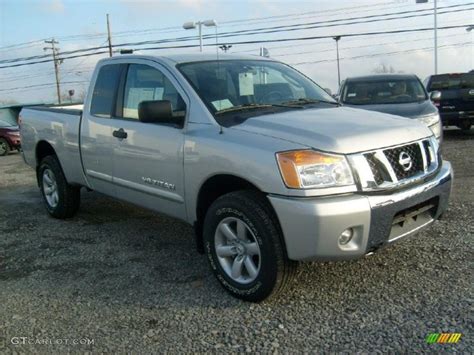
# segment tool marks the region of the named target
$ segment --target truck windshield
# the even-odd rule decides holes
[[[353,105],[391,104],[408,103],[422,101],[427,99],[426,93],[420,81],[414,78],[406,79],[387,79],[358,81],[347,81],[341,97],[343,103]]]
[[[234,115],[240,111],[245,111],[251,115],[260,115],[262,110],[280,110],[300,108],[306,105],[316,105],[322,102],[327,102],[331,104],[337,104],[332,97],[316,84],[297,71],[286,65],[278,62],[261,60],[223,60],[180,64],[178,68],[195,89],[197,93],[209,109],[215,116]]]

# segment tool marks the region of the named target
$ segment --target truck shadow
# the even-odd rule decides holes
[[[221,308],[250,306],[231,297],[220,287],[209,269],[206,258],[196,252],[192,228],[184,223],[131,205],[113,200],[96,193],[83,193],[83,200],[80,212],[71,220],[62,221],[49,218],[38,206],[39,199],[32,199],[29,206],[25,206],[25,200],[17,201],[10,199],[11,207],[4,217],[7,222],[0,227],[0,231],[7,236],[0,241],[2,251],[0,257],[0,281],[16,284],[29,283],[31,293],[53,293],[55,297],[73,299],[80,298],[98,302],[155,307],[208,307]],[[293,298],[303,298],[316,301],[324,299],[328,302],[336,304],[344,301],[345,307],[357,307],[357,302],[375,290],[367,286],[369,278],[388,285],[396,292],[404,287],[406,281],[397,278],[398,270],[412,270],[416,274],[418,260],[413,261],[409,248],[395,246],[388,252],[383,251],[371,257],[351,262],[301,264],[298,275],[291,290],[273,305],[291,304]],[[27,214],[23,212],[29,208],[36,213]]]
[[[474,128],[472,128],[468,131],[464,131],[456,128],[450,128],[448,129],[444,129],[443,134],[443,136],[445,140],[454,141],[467,140],[474,139]]]

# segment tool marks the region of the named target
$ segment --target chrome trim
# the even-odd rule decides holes
[[[87,175],[94,178],[109,182],[112,182],[113,179],[111,175],[106,174],[94,171],[94,170],[87,169],[86,172]]]
[[[400,188],[400,187],[415,183],[434,174],[439,168],[438,153],[439,145],[434,137],[430,137],[416,141],[365,152],[349,155],[348,159],[353,169],[358,174],[360,189],[367,192],[389,190]],[[392,165],[386,156],[385,151],[403,147],[413,144],[417,144],[421,152],[423,166],[423,170],[408,178],[399,180]],[[374,158],[385,168],[389,175],[390,181],[387,180],[379,184],[375,183],[375,178],[366,156],[368,154],[373,154]],[[430,153],[430,157],[427,156],[423,142],[428,142]]]
[[[370,204],[372,208],[380,207],[399,202],[405,200],[432,189],[444,183],[448,180],[451,179],[452,171],[451,165],[448,161],[444,161],[440,171],[436,177],[436,178],[422,185],[414,187],[410,189],[402,191],[392,195],[373,195],[368,197]]]
[[[422,141],[418,142],[418,144],[421,152],[423,163],[423,170],[426,174],[428,167],[428,163],[426,155],[426,153],[424,145],[424,141]],[[431,147],[431,144],[430,145]]]
[[[383,164],[389,174],[390,178],[393,183],[397,183],[399,181],[398,180],[391,164],[388,160],[383,150],[380,150],[376,151],[374,156],[377,160]]]
[[[163,190],[149,186],[140,184],[126,180],[114,177],[113,182],[118,185],[138,191],[143,193],[157,196],[167,200],[180,203],[184,203],[184,199],[179,195],[167,190]]]

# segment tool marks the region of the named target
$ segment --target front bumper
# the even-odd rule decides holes
[[[288,257],[293,260],[337,260],[352,259],[360,257],[394,241],[417,232],[431,224],[446,210],[451,190],[452,180],[452,170],[450,162],[444,161],[440,169],[435,176],[419,185],[386,195],[374,194],[369,195],[351,194],[332,197],[304,198],[295,198],[270,195],[268,197],[279,219],[285,241]],[[345,245],[340,245],[338,239],[342,232],[348,228],[352,228],[353,236],[350,242]]]

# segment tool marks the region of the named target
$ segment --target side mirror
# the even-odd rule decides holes
[[[146,123],[169,123],[173,124],[182,125],[182,117],[177,117],[173,116],[171,101],[167,100],[155,100],[153,101],[143,101],[139,103],[138,108],[138,116],[140,121]]]
[[[329,88],[324,88],[324,91],[331,96],[333,95],[331,89]]]
[[[439,91],[432,91],[430,94],[430,99],[433,101],[439,101],[441,98],[441,92]]]

